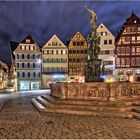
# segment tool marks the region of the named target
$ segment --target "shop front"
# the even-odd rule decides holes
[[[19,91],[35,90],[39,90],[40,88],[40,82],[38,81],[32,81],[34,82],[30,81],[19,81],[19,89],[18,87]]]

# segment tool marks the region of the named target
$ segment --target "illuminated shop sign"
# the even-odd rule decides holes
[[[54,73],[53,78],[64,78],[65,77],[64,74],[55,74]]]

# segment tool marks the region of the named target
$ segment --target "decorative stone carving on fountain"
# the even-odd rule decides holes
[[[128,98],[132,98],[136,96],[140,96],[140,83],[133,83],[125,82],[121,83],[120,81],[120,83],[114,82],[116,83],[111,83],[110,86],[111,91],[110,96],[111,99],[121,99]]]
[[[51,91],[51,95],[57,97],[61,99],[76,99],[93,100],[118,100],[131,98],[140,97],[140,84],[138,83],[121,82],[119,83],[115,82],[113,83],[99,83],[95,82],[97,83],[62,83],[50,84]]]

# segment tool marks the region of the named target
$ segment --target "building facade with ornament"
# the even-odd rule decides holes
[[[68,45],[68,57],[69,63],[68,61],[69,76],[69,80],[67,81],[72,82],[84,82],[85,80],[85,72],[87,64],[88,52],[87,53],[88,48],[87,41],[86,43],[86,39],[79,31],[74,34],[74,35],[70,40],[69,44]]]
[[[102,60],[101,68],[102,70],[102,77],[103,77],[105,82],[111,82],[115,81],[115,52],[114,54],[115,50],[115,38],[114,36],[109,30],[102,22],[97,28],[97,32],[100,37],[100,45],[99,43],[100,51],[98,58]]]
[[[10,69],[13,69],[14,79],[15,91],[34,90],[42,89],[41,88],[41,50],[39,44],[35,41],[33,39],[31,35],[28,35],[25,39],[16,46],[13,47],[17,47],[13,50],[14,59],[12,63],[12,68]]]
[[[49,84],[53,82],[53,83],[60,82],[67,82],[68,80],[68,49],[65,45],[57,36],[58,35],[53,35],[49,41],[43,46],[42,51],[42,83],[43,88],[49,88]]]
[[[115,43],[116,57],[115,64],[116,62],[115,68],[116,66],[116,81],[127,81],[136,82],[140,81],[140,19],[132,10],[132,14],[131,15],[122,26],[122,27],[116,38]]]

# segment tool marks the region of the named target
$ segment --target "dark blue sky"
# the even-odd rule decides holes
[[[85,36],[89,33],[90,29],[90,24],[89,20],[90,16],[85,9],[84,7],[86,4],[89,8],[94,9],[98,17],[97,24],[103,22],[111,31],[115,36],[126,19],[130,16],[133,8],[136,15],[140,16],[140,1],[87,1],[89,2],[83,1],[29,1],[31,2],[25,1],[21,1],[23,2],[17,1],[0,1],[0,58],[5,62],[10,63],[10,46],[9,42],[10,40],[19,42],[23,40],[26,35],[31,34],[35,40],[39,42],[42,47],[54,33],[57,35],[65,42],[71,38],[74,34],[78,30],[82,32]]]

